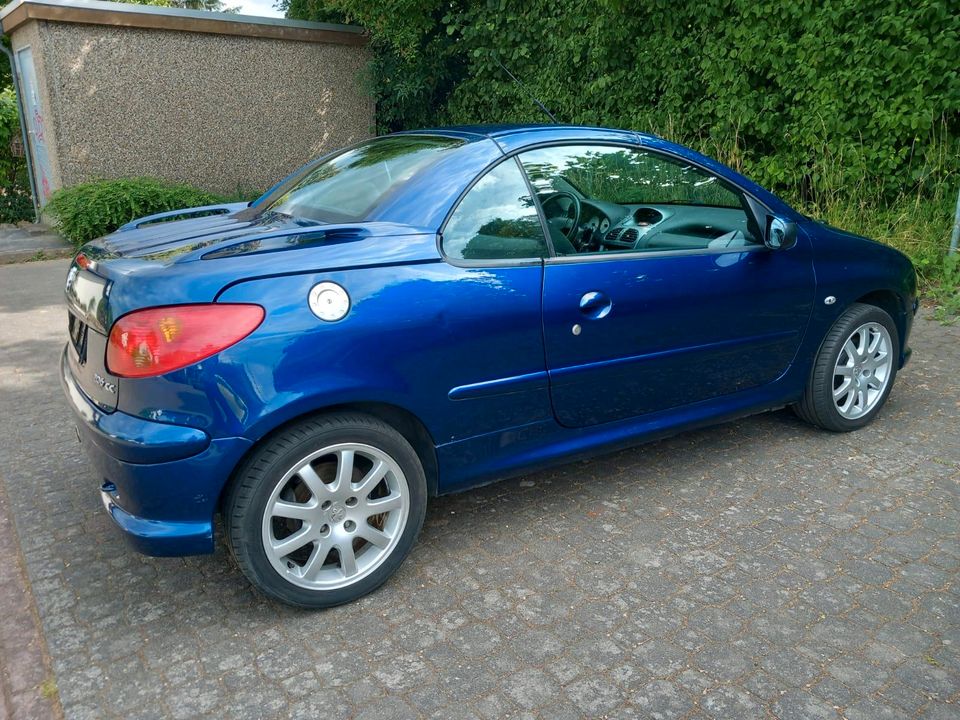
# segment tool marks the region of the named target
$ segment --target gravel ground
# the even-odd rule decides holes
[[[165,560],[142,557],[127,549],[100,506],[96,480],[81,457],[55,374],[66,325],[60,294],[66,263],[53,261],[0,268],[0,469],[67,718],[404,718],[570,717],[858,719],[960,718],[960,539],[958,533],[960,462],[960,331],[919,318],[912,339],[914,358],[897,383],[884,414],[868,429],[844,436],[816,431],[782,410],[432,502],[420,542],[398,575],[375,594],[351,605],[320,613],[297,612],[257,597],[220,549],[212,556]]]

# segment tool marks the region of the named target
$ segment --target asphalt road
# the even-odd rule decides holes
[[[220,548],[213,556],[164,560],[140,557],[125,546],[99,504],[96,480],[80,455],[55,374],[66,322],[60,296],[64,261],[0,267],[0,483],[4,486],[67,718],[404,718],[590,717],[839,719],[960,718],[960,536],[960,331],[920,318],[913,337],[914,359],[899,378],[884,414],[869,428],[849,436],[820,433],[781,410],[432,502],[420,543],[399,574],[377,593],[351,605],[320,613],[293,611],[256,596]]]

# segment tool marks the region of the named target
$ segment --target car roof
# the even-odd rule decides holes
[[[404,133],[419,134],[443,134],[452,132],[458,134],[473,135],[491,138],[496,138],[519,133],[541,133],[555,131],[585,131],[588,135],[592,132],[623,132],[640,135],[651,138],[656,136],[649,133],[641,133],[637,131],[597,126],[557,123],[553,124],[533,123],[506,123],[502,124],[482,124],[441,126],[418,130],[404,131]]]
[[[526,123],[528,124],[492,124],[460,125],[404,131],[398,134],[425,134],[451,136],[470,142],[486,139],[494,140],[505,152],[531,144],[553,140],[569,140],[573,139],[594,140],[618,140],[632,142],[639,140],[652,140],[659,139],[654,135],[631,130],[582,125],[548,124]]]

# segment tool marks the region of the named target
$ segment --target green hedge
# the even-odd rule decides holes
[[[51,213],[61,234],[75,244],[80,245],[109,233],[133,219],[155,213],[224,202],[225,198],[182,184],[173,184],[151,178],[135,178],[102,181],[80,184],[57,191],[46,206],[45,211]]]
[[[647,130],[699,147],[785,194],[810,200],[841,185],[865,184],[888,199],[958,171],[960,150],[960,14],[951,0],[825,0],[816,3],[775,0],[704,0],[697,3],[606,0],[287,0],[288,15],[296,18],[357,21],[371,29],[376,57],[371,75],[381,129],[390,130],[447,122],[545,121],[542,114],[496,64],[497,56],[564,122],[597,124]]]
[[[0,185],[0,223],[16,223],[20,221],[34,219],[34,209],[29,189],[23,185],[14,182],[8,184]]]
[[[25,160],[21,157],[14,157],[11,151],[11,141],[20,141],[21,135],[16,97],[12,87],[0,88],[0,223],[15,223],[22,220],[33,220],[34,210],[31,198]]]

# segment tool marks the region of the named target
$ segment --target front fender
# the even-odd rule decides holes
[[[897,250],[872,240],[834,229],[812,221],[808,221],[801,226],[812,239],[817,289],[811,321],[811,339],[817,342],[805,348],[811,359],[828,330],[846,309],[855,302],[865,302],[883,307],[893,318],[899,331],[901,351],[900,366],[904,364],[909,354],[908,340],[913,318],[918,306],[916,273],[910,260]]]

